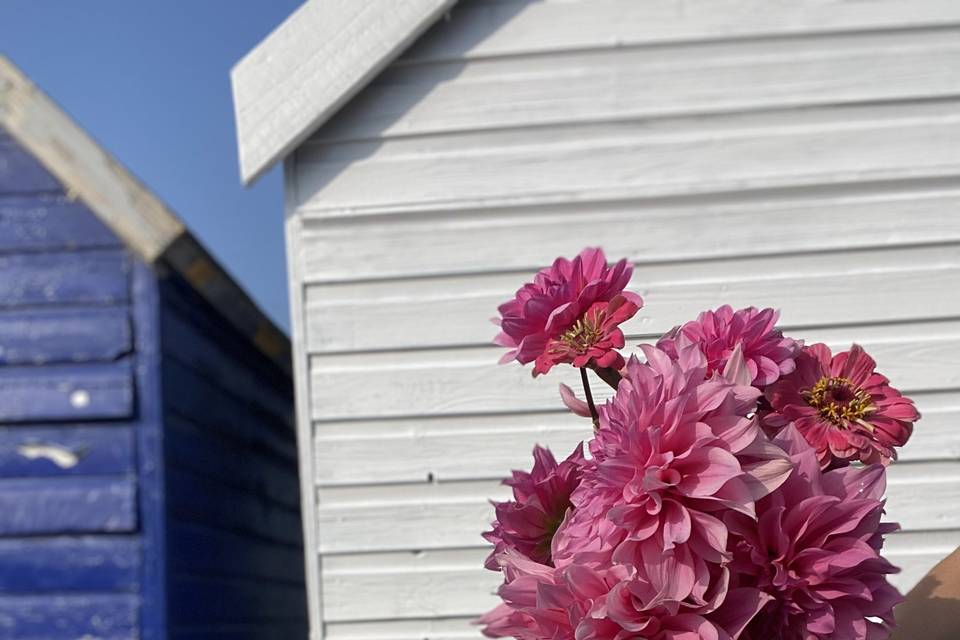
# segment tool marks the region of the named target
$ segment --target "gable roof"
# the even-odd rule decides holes
[[[210,255],[179,218],[156,196],[100,146],[5,56],[0,55],[0,126],[62,183],[69,194],[78,198],[120,238],[128,248],[149,264],[161,264],[181,275],[198,293],[285,372],[290,372],[290,341],[256,305],[247,294]]]
[[[241,178],[249,185],[316,130],[453,5],[455,0],[309,0],[236,65],[231,74],[237,130]]]

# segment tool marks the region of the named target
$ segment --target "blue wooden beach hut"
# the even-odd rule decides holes
[[[120,166],[7,60],[0,56],[0,638],[14,640],[247,639],[293,640],[306,637],[301,528],[288,341],[155,196]]]

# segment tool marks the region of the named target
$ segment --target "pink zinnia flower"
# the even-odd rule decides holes
[[[752,414],[759,391],[718,377],[705,381],[707,363],[696,344],[689,344],[672,360],[659,349],[643,345],[648,363],[631,358],[614,399],[600,409],[600,428],[590,444],[592,459],[585,464],[581,483],[571,497],[575,509],[554,537],[553,554],[555,565],[621,563],[636,566],[642,577],[668,600],[692,599],[702,604],[709,583],[709,564],[726,562],[726,528],[716,514],[730,508],[753,514],[753,502],[784,480],[791,467],[784,453],[769,444]]]
[[[797,362],[797,370],[766,389],[766,396],[772,411],[763,418],[765,424],[776,429],[792,422],[807,441],[813,446],[822,467],[841,465],[853,460],[886,464],[896,457],[895,447],[904,445],[912,433],[913,423],[920,417],[912,401],[890,385],[888,379],[875,371],[875,361],[858,345],[833,357],[827,345],[815,344],[804,349]]]
[[[507,362],[514,359],[523,364],[535,361],[534,375],[546,373],[556,364],[568,363],[578,367],[591,366],[621,368],[624,360],[617,350],[623,347],[625,340],[619,325],[633,316],[642,305],[642,300],[638,295],[623,291],[632,276],[632,266],[624,259],[609,268],[602,250],[587,248],[572,260],[558,258],[551,267],[541,270],[533,280],[518,290],[515,298],[499,306],[501,331],[495,338],[494,342],[510,349],[500,362]]]
[[[769,603],[751,622],[742,638],[746,640],[766,640],[777,638],[804,640],[872,640],[888,637],[893,623],[893,607],[903,599],[885,577],[898,570],[879,555],[884,536],[898,527],[881,523],[885,477],[883,466],[847,467],[822,473],[813,450],[791,426],[778,434],[777,443],[790,451],[797,471],[777,490],[757,503],[758,521],[730,511],[724,518],[730,529],[734,561],[730,566],[736,585],[758,588],[772,597]]]
[[[795,367],[795,359],[803,343],[785,337],[775,327],[780,312],[770,308],[759,310],[749,307],[735,311],[728,305],[723,305],[716,310],[702,312],[695,321],[688,322],[671,330],[658,341],[657,346],[675,358],[678,350],[678,342],[688,341],[697,343],[706,355],[708,363],[708,375],[716,371],[722,371],[735,347],[740,346],[754,385],[762,387],[793,371]]]
[[[567,459],[558,464],[549,450],[538,446],[533,449],[534,465],[531,472],[514,471],[511,478],[504,480],[505,485],[512,487],[514,500],[495,503],[496,517],[492,530],[483,534],[484,538],[496,545],[485,563],[488,569],[499,570],[495,557],[509,548],[536,562],[547,565],[551,564],[551,545],[553,536],[571,506],[570,496],[580,481],[582,464],[585,460],[581,443]]]

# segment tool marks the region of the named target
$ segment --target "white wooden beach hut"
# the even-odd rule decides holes
[[[233,75],[242,177],[249,182],[283,160],[310,604],[314,639],[475,639],[471,619],[492,605],[498,577],[479,568],[487,551],[480,536],[492,513],[486,499],[505,495],[497,480],[513,467],[528,467],[530,445],[539,441],[564,453],[585,434],[583,424],[559,411],[556,377],[534,380],[519,365],[498,367],[489,316],[525,277],[555,257],[594,244],[637,262],[634,284],[647,305],[627,327],[634,338],[655,336],[707,306],[756,304],[781,307],[783,328],[836,346],[860,340],[896,385],[914,395],[925,416],[890,476],[889,512],[906,530],[890,538],[888,555],[905,569],[895,580],[907,589],[939,558],[960,543],[960,117],[960,3],[952,0],[528,0],[316,0],[308,2],[236,66]]]

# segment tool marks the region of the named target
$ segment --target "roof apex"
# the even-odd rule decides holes
[[[209,254],[176,214],[104,149],[6,57],[0,54],[0,126],[61,182],[69,194],[79,199],[136,254],[149,264],[161,263],[183,276],[197,292],[284,371],[290,372],[289,340],[263,313],[245,292]]]
[[[308,0],[240,61],[231,72],[241,177],[249,185],[314,132],[451,7],[457,0]]]

